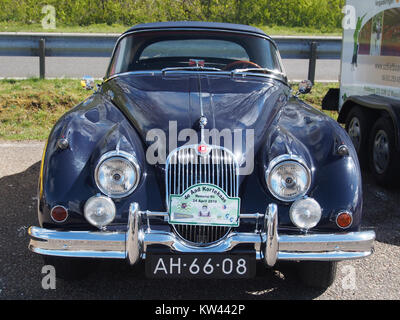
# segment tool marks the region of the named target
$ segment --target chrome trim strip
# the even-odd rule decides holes
[[[125,233],[111,232],[76,232],[72,231],[66,232],[51,230],[35,227],[29,227],[28,232],[31,239],[29,245],[29,249],[34,252],[39,254],[46,255],[70,257],[99,258],[104,258],[123,259],[126,257],[125,250]]]
[[[294,253],[290,252],[278,252],[278,260],[291,261],[338,261],[358,259],[370,256],[374,252],[371,250],[367,251],[353,252],[340,251],[330,252],[306,253],[308,252],[298,252]]]
[[[168,68],[161,69],[161,71],[163,74],[170,71],[203,71],[201,72],[208,71],[213,71],[218,72],[222,70],[222,69],[215,68],[211,67],[166,67]]]
[[[366,251],[370,250],[375,239],[375,231],[364,231],[362,232],[351,232],[343,234],[321,234],[299,235],[279,235],[279,251],[296,252],[313,252],[336,251],[350,251],[354,252],[359,251]]]
[[[150,75],[152,76],[162,74],[161,70],[142,70],[138,71],[129,71],[115,74],[103,81],[104,83],[113,79],[117,77],[129,75]],[[254,77],[260,77],[264,79],[277,80],[287,84],[287,82],[280,77],[272,74],[257,73],[251,72],[244,73],[238,73],[234,75],[239,79],[239,77],[244,78],[249,76]],[[174,73],[191,74],[196,74],[219,75],[223,75],[228,77],[232,77],[231,71],[198,71],[178,70]]]
[[[230,251],[239,244],[253,244],[256,251],[260,251],[261,239],[260,235],[255,233],[240,233],[232,232],[225,238],[214,245],[205,247],[203,246],[192,246],[182,241],[173,233],[169,232],[152,230],[149,234],[147,231],[144,235],[144,252],[146,252],[149,245],[159,244],[164,245],[177,252],[192,253],[222,253]]]
[[[117,244],[118,248],[123,249],[125,246],[125,233],[121,232],[93,231],[61,231],[46,229],[38,227],[33,226],[28,229],[28,234],[32,240],[39,241],[44,243],[50,241],[55,245],[66,250],[69,248],[64,241],[70,241],[79,244],[86,245],[84,244],[90,245],[98,243],[99,244],[103,244],[103,242],[110,244],[115,248],[113,244]]]
[[[270,74],[274,75],[281,76],[285,77],[287,75],[282,72],[275,70],[264,68],[259,69],[269,73]],[[232,76],[239,74],[246,74],[252,71],[252,70],[245,71],[248,70],[245,68],[243,69],[235,69],[231,71],[230,71]],[[255,68],[254,70],[256,70]],[[256,73],[255,71],[254,73]]]
[[[125,259],[126,255],[125,251],[96,251],[92,250],[88,251],[81,250],[73,251],[75,250],[65,251],[59,250],[43,249],[39,247],[29,244],[29,248],[32,252],[43,255],[56,256],[62,257],[77,258],[75,257],[84,258],[107,259]]]
[[[251,214],[245,213],[240,213],[240,219],[257,219],[262,218],[266,215],[265,214],[255,213]]]
[[[140,213],[143,215],[143,214],[147,217],[161,217],[165,219],[168,219],[168,212],[157,212],[145,211]]]

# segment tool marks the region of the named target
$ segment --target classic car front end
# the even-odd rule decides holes
[[[45,258],[46,263],[55,264],[59,277],[76,269],[81,270],[80,258],[125,259],[132,265],[146,260],[146,273],[149,277],[228,278],[247,278],[255,275],[256,260],[262,261],[271,268],[279,261],[293,261],[301,270],[300,275],[306,284],[325,287],[331,284],[335,275],[336,261],[366,257],[372,253],[375,232],[361,229],[362,203],[361,174],[356,154],[348,136],[336,122],[301,101],[291,93],[275,43],[260,30],[247,26],[213,23],[182,22],[139,25],[129,30],[119,38],[104,82],[93,95],[62,117],[53,128],[44,152],[39,181],[39,227],[31,227],[29,248]]]

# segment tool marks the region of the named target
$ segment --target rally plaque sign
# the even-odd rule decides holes
[[[240,198],[236,197],[229,197],[220,187],[210,184],[196,184],[187,189],[180,195],[170,195],[169,204],[169,223],[174,224],[186,224],[210,226],[220,226],[239,227],[240,205]]]

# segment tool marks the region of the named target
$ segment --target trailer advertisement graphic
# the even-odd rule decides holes
[[[393,98],[400,99],[400,1],[372,1],[368,4],[365,0],[352,0],[347,3],[355,8],[356,18],[355,28],[344,30],[343,37],[344,37],[342,59],[342,81],[340,106],[342,106],[347,97],[354,95],[376,94],[386,96]]]

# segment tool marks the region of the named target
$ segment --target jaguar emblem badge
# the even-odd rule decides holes
[[[202,143],[198,145],[196,150],[198,155],[203,156],[204,156],[208,155],[211,151],[212,147],[206,144],[205,144]]]

